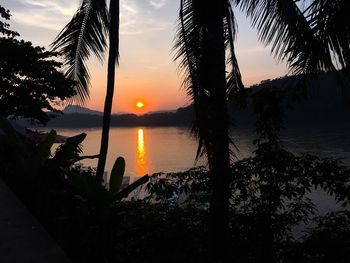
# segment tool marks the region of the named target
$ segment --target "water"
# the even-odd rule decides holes
[[[109,146],[108,155],[106,163],[106,171],[110,172],[115,161],[118,156],[124,157],[126,161],[126,170],[125,175],[131,178],[131,182],[138,177],[147,174],[151,174],[157,172],[170,172],[187,170],[195,165],[200,165],[204,164],[203,159],[195,163],[195,155],[197,145],[195,141],[190,135],[188,129],[184,128],[171,127],[159,128],[142,127],[122,128],[110,128]],[[88,136],[83,143],[83,155],[93,155],[98,154],[100,143],[101,129],[94,128],[92,129],[57,129],[58,134],[66,136],[72,136],[85,132]],[[81,162],[85,166],[97,167],[97,160],[88,159]]]
[[[205,165],[205,160],[194,161],[197,148],[197,143],[194,138],[189,135],[189,130],[185,128],[173,127],[159,127],[153,128],[147,127],[117,128],[111,128],[108,156],[106,165],[106,169],[109,173],[117,156],[123,156],[126,161],[126,176],[130,176],[130,182],[133,182],[137,177],[158,172],[169,172],[184,171],[196,165]],[[342,127],[337,126],[321,127],[302,127],[290,129],[282,133],[281,138],[286,148],[294,153],[308,153],[315,154],[322,157],[330,157],[342,159],[344,164],[350,166],[350,134],[348,133],[350,125],[342,125]],[[84,155],[96,155],[99,151],[101,129],[57,129],[58,134],[68,136],[76,135],[83,132],[87,133],[87,137],[83,143],[83,147]],[[236,154],[237,158],[243,158],[251,156],[254,150],[254,146],[251,142],[256,138],[253,129],[238,129],[233,132],[233,137],[237,147],[239,150]],[[325,214],[328,212],[342,209],[333,198],[320,189],[316,189],[307,196],[313,200],[319,215]],[[299,237],[303,235],[304,228],[313,226],[312,222],[307,225],[301,224],[294,227],[292,232],[295,237]],[[88,166],[97,167],[97,160],[83,160],[82,164]]]
[[[317,155],[321,157],[331,157],[341,159],[345,165],[350,166],[350,132],[349,134],[350,124],[345,124],[343,125],[332,126],[322,127],[306,127],[290,129],[285,132],[282,137],[286,148],[295,153],[309,153]]]
[[[115,127],[110,129],[110,136],[108,156],[106,164],[106,170],[110,172],[115,160],[119,156],[123,156],[126,161],[126,175],[131,177],[131,181],[140,176],[157,172],[173,172],[186,170],[196,165],[205,165],[205,160],[194,161],[197,148],[197,143],[195,139],[189,135],[189,128],[173,127],[129,127],[125,128]],[[350,136],[348,131],[350,127],[336,127],[328,127],[314,128],[316,127],[290,129],[282,133],[281,137],[287,149],[295,153],[312,153],[324,157],[330,157],[341,158],[345,164],[350,166]],[[83,132],[87,133],[87,137],[83,143],[83,147],[84,155],[93,155],[98,154],[100,142],[101,129],[94,128],[92,129],[57,129],[58,134],[69,136],[76,135]],[[249,157],[254,150],[254,146],[251,141],[255,138],[254,131],[246,128],[234,131],[233,136],[235,142],[239,150],[237,153],[237,158]],[[82,164],[88,166],[97,167],[97,160],[83,160]]]

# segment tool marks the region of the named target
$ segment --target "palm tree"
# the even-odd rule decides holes
[[[212,184],[212,195],[210,205],[210,213],[209,228],[211,249],[216,262],[224,261],[228,248],[228,225],[230,158],[229,143],[227,104],[228,98],[243,88],[241,77],[234,51],[235,23],[231,5],[237,5],[244,11],[258,29],[260,40],[266,44],[272,44],[272,51],[279,60],[286,60],[293,74],[307,73],[308,74],[328,70],[334,71],[338,68],[342,68],[349,74],[350,51],[350,23],[347,17],[347,0],[313,0],[309,6],[302,12],[296,0],[220,0],[216,1],[202,0],[180,0],[179,24],[177,34],[177,41],[175,45],[176,54],[175,59],[180,60],[179,67],[185,71],[184,85],[192,99],[195,111],[195,119],[193,131],[199,137],[199,145],[197,155],[204,153],[207,157]],[[226,54],[230,56],[226,64]],[[229,70],[229,74],[224,73]]]
[[[80,6],[71,21],[65,27],[56,38],[52,45],[53,49],[58,51],[65,57],[66,73],[68,77],[77,81],[77,94],[76,101],[83,104],[89,96],[89,86],[90,76],[85,61],[90,57],[91,53],[95,54],[100,60],[103,60],[103,55],[107,46],[107,34],[109,38],[108,68],[107,79],[107,90],[104,108],[103,123],[99,158],[96,176],[97,180],[101,182],[103,176],[108,148],[109,131],[111,111],[114,91],[115,71],[115,66],[118,62],[119,48],[119,0],[111,0],[108,13],[105,0],[83,0]]]
[[[231,6],[227,0],[212,1],[206,0],[181,0],[179,24],[177,35],[177,41],[175,45],[176,53],[175,59],[180,59],[180,68],[184,69],[186,74],[184,85],[193,101],[195,113],[195,119],[193,131],[199,138],[199,144],[197,155],[206,154],[212,183],[212,195],[210,205],[210,211],[209,230],[211,249],[216,262],[224,261],[226,254],[221,251],[228,251],[228,232],[229,190],[230,165],[229,130],[227,107],[227,100],[229,96],[243,88],[237,62],[234,51],[235,23]],[[230,68],[230,74],[226,74],[226,68]],[[225,55],[229,54],[228,61]]]
[[[104,172],[108,149],[109,132],[112,106],[114,90],[115,73],[115,69],[116,61],[118,64],[119,48],[119,0],[111,0],[110,5],[110,20],[109,49],[108,62],[107,85],[107,89],[104,107],[103,121],[101,141],[100,150],[100,155],[97,168],[96,175],[97,180],[101,182]]]

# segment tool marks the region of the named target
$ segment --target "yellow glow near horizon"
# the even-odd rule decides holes
[[[120,23],[122,36],[120,44],[122,56],[116,82],[116,96],[114,96],[112,113],[131,113],[140,114],[150,111],[171,110],[188,105],[190,101],[186,94],[185,89],[180,89],[184,78],[178,73],[177,66],[180,61],[173,63],[169,52],[173,46],[174,30],[174,23],[178,16],[177,12],[178,6],[177,1],[151,0],[152,4],[145,5],[144,1],[120,1],[124,17]],[[63,1],[55,0],[51,1],[27,0],[5,0],[6,4],[11,5],[12,17],[22,38],[30,40],[36,45],[43,46],[48,46],[54,38],[69,21],[78,6],[78,1]],[[240,29],[235,46],[237,58],[244,83],[247,87],[266,79],[271,79],[285,75],[289,72],[286,68],[286,62],[278,63],[270,53],[270,47],[264,47],[256,36],[256,30],[251,28],[250,22],[242,12],[237,13],[237,22]],[[90,99],[85,106],[94,110],[103,111],[107,81],[106,79],[107,63],[101,63],[94,57],[85,65],[91,70],[91,80]],[[146,105],[142,107],[136,106],[137,100]],[[20,2],[26,3],[26,8],[21,8]],[[55,19],[52,19],[52,13],[55,13]]]

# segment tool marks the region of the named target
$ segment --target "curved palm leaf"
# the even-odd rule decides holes
[[[349,7],[349,1],[345,0],[314,0],[310,5],[307,11],[309,15],[310,24],[314,27],[316,32],[319,32],[320,37],[326,40],[329,47],[335,56],[336,62],[338,62],[341,67],[349,69],[350,63],[350,20],[348,19]]]
[[[227,84],[228,85],[227,90],[227,94],[228,98],[231,98],[238,94],[244,87],[242,80],[240,71],[237,59],[235,54],[234,41],[236,37],[237,29],[236,31],[237,26],[231,4],[228,1],[227,7],[225,21],[226,19],[225,28],[225,36],[226,48],[229,49],[229,54],[228,63],[231,68],[228,75]]]
[[[342,67],[348,67],[350,55],[349,52],[349,38],[350,25],[347,18],[346,20],[348,1],[344,0],[315,0],[311,1],[305,10],[301,10],[296,0],[235,0],[234,2],[250,17],[253,25],[258,29],[259,37],[266,45],[272,44],[272,53],[280,60],[286,60],[293,73],[313,73],[326,70],[336,70],[334,54]],[[304,1],[305,6],[310,1]]]
[[[86,133],[81,133],[81,134],[71,137],[68,138],[65,143],[61,145],[57,148],[54,156],[52,159],[52,161],[59,165],[66,166],[64,165],[70,164],[72,159],[76,159],[79,158],[79,154],[82,153],[82,147],[81,143],[83,142],[86,137]]]
[[[176,34],[177,38],[174,46],[175,54],[174,60],[180,60],[179,68],[185,75],[183,86],[192,100],[195,114],[192,132],[199,140],[199,144],[196,157],[200,156],[208,149],[209,135],[208,125],[210,113],[210,102],[214,96],[210,86],[209,88],[205,79],[208,71],[207,58],[207,46],[208,37],[206,28],[208,19],[204,9],[202,1],[196,0],[180,0],[179,24]],[[225,47],[228,54],[228,66],[227,85],[226,89],[227,99],[239,91],[243,86],[233,44],[236,32],[236,24],[230,3],[227,0],[227,10],[223,18]]]
[[[60,52],[65,58],[66,74],[68,77],[77,81],[77,94],[76,101],[82,104],[84,104],[89,95],[89,87],[90,75],[87,67],[86,66],[86,61],[89,57],[91,53],[95,54],[101,61],[103,58],[103,53],[107,45],[106,38],[107,32],[108,34],[109,22],[108,13],[105,0],[83,0],[79,8],[72,19],[59,34],[51,45],[54,50]]]
[[[194,122],[192,132],[199,140],[199,145],[196,157],[199,157],[203,152],[203,145],[207,138],[205,126],[207,122],[206,116],[208,116],[205,105],[207,101],[207,94],[204,89],[201,89],[199,76],[200,60],[202,56],[201,29],[199,22],[199,14],[197,1],[185,0],[181,0],[180,4],[179,19],[179,25],[176,33],[177,37],[174,47],[175,52],[175,60],[180,60],[179,69],[183,71],[185,76],[183,83],[183,87],[186,89],[188,96],[190,96],[193,102],[195,115],[194,116]]]

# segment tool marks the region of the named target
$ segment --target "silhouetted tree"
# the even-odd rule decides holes
[[[282,0],[223,0],[217,1],[181,0],[180,9],[179,27],[177,32],[176,53],[176,59],[180,59],[180,68],[184,69],[186,74],[184,84],[193,101],[196,115],[195,119],[194,130],[199,139],[199,154],[203,149],[207,156],[212,184],[212,198],[210,206],[211,213],[209,227],[213,254],[217,261],[223,261],[225,252],[228,215],[229,194],[228,181],[230,156],[227,111],[227,100],[241,89],[242,85],[237,62],[234,54],[233,41],[235,34],[234,17],[231,5],[237,5],[250,17],[253,25],[257,27],[261,41],[267,44],[271,44],[272,53],[280,60],[286,60],[293,74],[308,73],[315,73],[342,68],[348,71],[349,65],[350,23],[346,17],[348,8],[345,0],[334,1],[320,0],[308,1]],[[231,63],[225,64],[227,53]],[[307,6],[304,10],[300,9],[301,5]],[[296,2],[305,2],[300,4]]]
[[[0,4],[0,15],[3,20],[5,20],[5,21],[1,21],[0,19],[0,33],[6,36],[13,37],[19,36],[20,35],[16,32],[9,29],[10,25],[7,23],[6,22],[6,20],[10,20],[10,11],[6,9],[2,6]]]
[[[111,114],[113,99],[114,90],[115,72],[115,64],[118,63],[119,49],[119,0],[111,0],[110,5],[110,26],[109,45],[108,68],[107,85],[107,89],[104,108],[103,123],[101,139],[100,154],[96,174],[96,176],[99,181],[102,181],[107,156],[108,148],[109,133]]]
[[[15,39],[19,35],[17,32],[10,30],[9,25],[4,22],[10,19],[10,12],[1,6],[0,7],[1,16],[5,21],[0,21],[0,115],[6,117],[10,116],[15,117],[26,117],[44,124],[50,119],[50,112],[60,112],[55,107],[62,101],[75,95],[74,86],[74,81],[68,79],[58,69],[63,65],[55,60],[58,53],[45,51],[44,47],[33,46],[31,42]]]
[[[229,125],[227,107],[227,98],[243,88],[237,62],[235,56],[233,42],[235,35],[235,23],[231,6],[227,0],[214,1],[181,0],[179,25],[177,33],[176,52],[176,59],[181,59],[180,68],[184,69],[186,74],[184,85],[193,100],[195,115],[195,121],[193,131],[199,138],[197,157],[201,154],[205,153],[208,160],[212,186],[212,195],[210,205],[210,213],[209,228],[212,252],[216,262],[224,262],[228,249],[228,219],[229,197],[229,182],[230,172]],[[229,56],[227,61],[226,50]],[[230,73],[226,74],[227,69]]]
[[[111,0],[108,14],[106,0],[83,0],[81,5],[72,19],[61,32],[55,40],[53,44],[53,48],[60,51],[66,56],[67,74],[72,78],[78,81],[78,92],[79,94],[78,101],[84,103],[89,94],[88,90],[90,77],[85,62],[93,52],[99,59],[103,60],[103,54],[107,45],[107,34],[109,38],[108,70],[107,81],[107,89],[104,110],[102,133],[100,151],[100,155],[96,175],[97,180],[101,182],[102,180],[107,155],[111,112],[114,92],[115,70],[115,64],[118,63],[119,47],[119,0]]]

